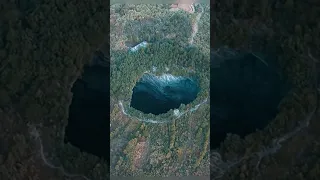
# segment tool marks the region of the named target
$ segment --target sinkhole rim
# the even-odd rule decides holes
[[[186,105],[184,104],[180,104],[179,108],[171,109],[165,113],[162,113],[157,115],[150,113],[146,114],[141,111],[134,108],[130,105],[132,99],[133,89],[138,81],[146,74],[150,74],[154,76],[159,77],[166,74],[169,74],[167,71],[160,73],[152,73],[148,71],[143,73],[142,74],[135,82],[131,90],[130,98],[128,98],[124,100],[120,100],[119,103],[121,109],[124,114],[139,121],[153,123],[169,123],[176,119],[178,119],[184,115],[184,114],[189,112],[196,111],[201,105],[206,104],[209,98],[209,96],[208,96],[204,98],[198,95],[201,93],[207,92],[206,91],[202,89],[200,84],[201,80],[202,79],[196,79],[197,77],[197,73],[192,73],[190,77],[190,73],[189,73],[185,75],[174,75],[170,74],[171,75],[177,77],[181,77],[189,79],[197,84],[198,92],[196,98],[191,102]],[[196,78],[191,78],[193,76]]]

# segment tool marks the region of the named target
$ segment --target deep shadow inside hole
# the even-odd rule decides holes
[[[212,149],[218,148],[223,140],[225,139],[227,133],[237,134],[242,137],[254,132],[258,129],[263,129],[275,117],[278,112],[277,108],[281,100],[288,92],[290,87],[283,77],[281,77],[273,64],[267,64],[251,54],[246,54],[241,56],[228,59],[222,62],[219,67],[215,67],[211,68],[211,85],[210,89],[211,97],[211,141],[210,145]]]
[[[195,100],[199,91],[199,88],[197,82],[189,78],[183,77],[178,77],[166,74],[161,76],[157,76],[150,74],[145,73],[141,78],[134,87],[130,106],[146,114],[151,113],[157,115],[168,112],[169,110],[179,108],[181,104],[188,104]]]
[[[109,159],[109,129],[110,125],[109,116],[110,116],[109,111],[110,106],[109,101],[110,97],[109,88],[109,67],[107,62],[95,55],[92,65],[84,67],[84,71],[81,78],[77,80],[72,88],[73,97],[72,102],[69,108],[69,113],[68,124],[65,131],[65,143],[70,143],[78,148],[82,151],[98,156],[105,159]]]

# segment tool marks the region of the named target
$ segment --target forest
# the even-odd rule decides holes
[[[175,176],[197,175],[209,176],[209,120],[210,116],[208,100],[209,96],[210,57],[209,49],[210,45],[209,20],[210,16],[209,5],[196,6],[197,13],[192,14],[182,11],[169,11],[169,5],[164,4],[152,5],[141,4],[137,5],[116,5],[111,8],[115,19],[114,26],[110,26],[113,37],[110,42],[115,44],[111,49],[111,65],[110,72],[111,87],[110,91],[114,109],[111,113],[111,176],[120,176],[161,177],[170,175]],[[172,110],[159,115],[145,114],[129,106],[133,88],[145,72],[158,76],[167,74],[195,79],[199,82],[200,91],[194,101],[186,105],[182,104],[178,109],[180,113],[185,114],[177,118]],[[192,44],[190,44],[190,38],[194,32],[194,27],[198,14],[202,15],[198,23],[199,29],[195,36]],[[129,52],[130,48],[144,41],[149,44],[135,52]],[[149,123],[150,120],[158,123]],[[200,108],[195,108],[198,104]]]

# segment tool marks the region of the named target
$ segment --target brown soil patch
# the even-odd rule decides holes
[[[194,5],[193,7],[194,0],[176,0],[178,1],[170,6],[172,11],[175,11],[180,9],[190,13],[194,13]]]
[[[139,138],[138,142],[135,148],[134,153],[133,163],[135,168],[140,168],[142,164],[143,155],[145,154],[146,150],[146,138],[144,137],[140,137],[142,138]]]

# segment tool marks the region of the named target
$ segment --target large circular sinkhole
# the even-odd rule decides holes
[[[169,40],[154,43],[144,42],[145,46],[136,51],[130,51],[127,53],[114,53],[115,60],[111,65],[111,96],[118,100],[123,113],[133,118],[141,121],[161,123],[170,122],[174,119],[179,117],[189,111],[203,103],[209,95],[210,68],[208,65],[210,61],[209,55],[204,55],[200,50],[195,47],[191,48],[186,48],[178,43]]]
[[[81,77],[77,79],[72,88],[73,98],[69,110],[68,124],[65,130],[65,143],[69,143],[83,151],[100,157],[105,159],[109,159],[109,143],[105,141],[109,134],[109,100],[109,66],[102,56],[94,56],[93,63],[92,65],[85,66]]]
[[[211,149],[218,148],[228,133],[236,134],[243,137],[254,132],[258,129],[263,129],[275,117],[278,112],[277,107],[281,100],[288,92],[290,88],[284,77],[282,77],[275,63],[276,57],[266,56],[260,57],[252,53],[247,53],[227,49],[216,51],[212,56],[211,81],[211,138]]]
[[[188,104],[196,98],[199,91],[199,87],[197,83],[193,80],[189,78],[180,76],[175,76],[168,74],[164,74],[160,76],[157,76],[149,73],[145,73],[139,80],[136,84],[133,89],[131,101],[130,106],[142,112],[147,114],[151,113],[156,115],[168,112],[170,109],[174,109],[178,108],[182,104]]]

